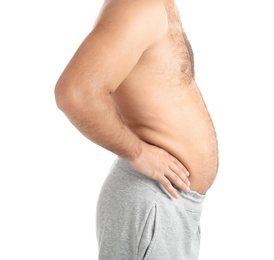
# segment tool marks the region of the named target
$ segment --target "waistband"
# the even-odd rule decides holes
[[[154,180],[146,176],[139,172],[135,169],[132,166],[126,159],[119,157],[118,156],[112,167],[112,169],[116,167],[118,167],[122,170],[135,176],[141,179],[144,183],[146,185],[153,189],[155,192],[160,193],[171,198],[171,195],[163,188],[161,184]],[[202,205],[206,196],[199,193],[195,191],[191,191],[187,193],[183,191],[178,189],[175,185],[172,185],[176,188],[179,195],[184,201],[185,206],[189,209],[191,210],[198,211],[202,211]],[[174,202],[177,199],[173,199]]]

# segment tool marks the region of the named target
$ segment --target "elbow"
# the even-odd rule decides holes
[[[110,90],[109,85],[104,85],[100,82],[98,82],[77,77],[71,73],[71,75],[65,73],[60,76],[55,86],[54,92],[56,104],[58,108],[62,111],[68,116],[75,116],[86,112],[93,113],[97,113],[93,111],[101,110],[102,104],[106,103],[108,104],[111,100]]]
[[[81,99],[81,97],[76,89],[75,84],[71,83],[73,82],[68,83],[60,78],[56,84],[54,91],[55,99],[57,107],[66,114],[70,113],[78,107],[81,102],[79,99]]]
[[[68,107],[70,102],[71,102],[71,96],[68,92],[64,85],[57,82],[57,83],[54,90],[55,100],[57,106],[61,111],[65,112],[66,108]]]
[[[58,80],[55,86],[54,92],[55,100],[57,107],[66,114],[70,113],[78,107],[83,103],[83,90],[75,80],[73,77],[68,76],[64,74],[62,74]]]
[[[62,111],[69,117],[79,115],[79,113],[83,113],[89,110],[95,110],[99,105],[99,99],[101,102],[101,99],[97,97],[101,97],[104,95],[100,91],[96,91],[95,88],[89,85],[89,86],[80,85],[74,81],[70,79],[63,80],[61,77],[56,84],[55,89],[55,99],[57,107]]]

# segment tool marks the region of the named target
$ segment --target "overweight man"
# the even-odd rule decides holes
[[[98,260],[197,260],[199,255],[200,237],[200,218],[205,195],[215,179],[218,166],[218,153],[216,136],[213,124],[195,80],[193,52],[182,26],[174,0],[106,0],[90,33],[84,40],[62,73],[56,85],[55,94],[58,107],[63,111],[75,127],[91,141],[116,154],[117,158],[113,164],[100,192],[97,205],[97,235],[99,250]],[[100,169],[92,175],[103,174]]]

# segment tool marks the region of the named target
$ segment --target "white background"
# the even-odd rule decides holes
[[[75,259],[97,259],[97,246],[95,228],[95,212],[98,193],[115,156],[84,138],[56,107],[54,97],[54,85],[65,66],[83,39],[90,31],[103,1],[79,0],[23,1],[1,1],[0,8],[0,124],[0,260]],[[274,82],[273,75],[274,47],[273,27],[274,19],[271,1],[235,0],[226,1],[214,0],[192,0],[178,1],[184,26],[194,50],[196,63],[196,79],[216,126],[220,149],[220,165],[218,177],[207,195],[202,218],[202,239],[200,260],[274,259],[273,242],[274,223],[272,182],[274,170],[273,163],[274,132],[273,115],[274,111],[273,92]]]

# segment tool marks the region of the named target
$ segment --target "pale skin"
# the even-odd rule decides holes
[[[128,160],[134,168],[143,174],[159,182],[175,199],[179,196],[172,183],[185,192],[194,191],[205,194],[212,184],[216,175],[218,163],[217,141],[213,125],[194,78],[194,68],[192,51],[181,25],[175,5],[173,0],[109,0],[104,3],[93,29],[80,46],[60,77],[56,85],[55,92],[57,104],[79,131],[93,142]]]

